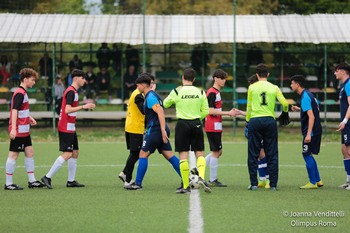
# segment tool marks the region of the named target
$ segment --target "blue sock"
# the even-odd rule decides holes
[[[266,156],[261,159],[263,169],[264,169],[266,179],[269,179],[269,177],[267,165],[267,160]]]
[[[261,161],[260,159],[258,162],[258,172],[260,180],[265,180],[266,178],[265,170],[263,166],[264,166],[263,163],[262,159]]]
[[[304,156],[304,159],[306,163],[306,167],[308,174],[308,178],[309,176],[310,183],[315,184],[316,184],[317,180],[316,182],[315,171],[315,164],[311,155],[307,155],[309,156]]]
[[[313,156],[311,156],[314,162],[315,174],[316,183],[317,182],[319,182],[321,180],[318,168],[317,163]]]
[[[175,155],[173,156],[168,160],[172,165],[173,167],[180,177],[181,179],[180,166],[180,161]]]
[[[344,167],[346,172],[349,177],[350,173],[350,161],[348,158],[347,160],[343,160],[344,164]]]
[[[136,184],[141,186],[142,184],[142,182],[148,167],[148,158],[139,158],[139,162],[136,176],[136,180],[135,182]]]

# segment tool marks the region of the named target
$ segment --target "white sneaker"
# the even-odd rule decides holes
[[[124,188],[127,189],[128,188],[136,182],[133,180],[129,181],[131,182],[126,182],[125,180],[124,184]]]
[[[344,189],[346,190],[350,190],[350,184],[349,186]]]
[[[350,188],[350,183],[348,182],[347,182],[343,184],[338,186],[340,188],[346,189],[349,188],[349,190],[350,190],[349,186]]]
[[[119,173],[118,177],[122,182],[126,182],[126,176],[123,171]]]

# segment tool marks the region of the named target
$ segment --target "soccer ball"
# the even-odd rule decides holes
[[[198,189],[200,188],[200,184],[198,183],[199,179],[199,176],[197,175],[190,174],[189,179],[189,184],[192,189]]]

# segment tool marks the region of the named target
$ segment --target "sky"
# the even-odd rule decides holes
[[[101,10],[99,6],[100,4],[101,6],[102,2],[101,0],[85,0],[86,5],[89,6],[93,4],[95,4],[95,6],[90,8],[88,9],[90,9],[89,14],[94,15],[98,14],[102,14]]]

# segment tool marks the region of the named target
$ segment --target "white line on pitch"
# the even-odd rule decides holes
[[[202,212],[200,195],[199,190],[195,189],[192,189],[191,192],[189,200],[189,225],[188,232],[191,233],[202,233],[203,231],[203,219]],[[190,170],[195,167],[196,167],[196,158],[194,152],[190,151],[188,156],[189,166]]]

